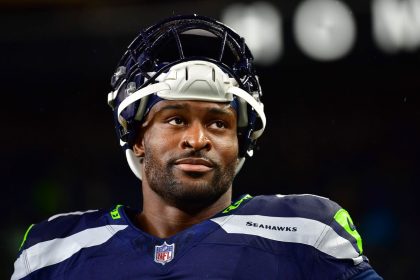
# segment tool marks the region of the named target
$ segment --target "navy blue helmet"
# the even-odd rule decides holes
[[[144,30],[134,39],[121,59],[111,80],[112,91],[108,95],[108,103],[113,110],[117,132],[122,146],[125,151],[129,165],[136,176],[141,179],[141,159],[135,156],[132,149],[136,136],[137,129],[152,106],[161,100],[196,100],[216,102],[229,102],[236,111],[238,118],[239,163],[237,171],[241,168],[246,156],[252,156],[256,141],[262,134],[266,123],[266,119],[261,101],[262,91],[253,64],[253,57],[244,39],[229,27],[211,18],[195,15],[170,17]]]

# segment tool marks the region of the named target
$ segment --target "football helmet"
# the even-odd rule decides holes
[[[239,163],[237,169],[237,173],[242,166],[246,157],[252,156],[256,141],[263,133],[266,123],[263,105],[261,101],[262,91],[253,64],[253,57],[244,39],[227,26],[211,18],[195,15],[169,17],[168,18],[142,31],[132,42],[121,59],[111,80],[112,91],[108,95],[108,102],[114,113],[115,127],[122,147],[125,151],[130,168],[137,177],[141,179],[142,160],[134,155],[132,148],[135,140],[138,127],[153,105],[162,100],[196,100],[216,102],[230,102],[237,113],[238,119]]]

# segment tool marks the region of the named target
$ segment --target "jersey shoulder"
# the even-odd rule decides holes
[[[55,215],[41,222],[31,226],[25,234],[16,260],[14,264],[14,272],[12,279],[21,279],[36,271],[38,271],[51,265],[59,263],[69,258],[84,248],[88,248],[94,246],[103,244],[115,235],[119,231],[125,229],[127,226],[124,219],[120,219],[119,205],[110,211],[104,210],[95,210],[79,211]]]
[[[62,239],[82,232],[94,228],[108,227],[109,230],[112,224],[126,224],[124,219],[120,219],[120,212],[119,208],[123,205],[117,205],[109,209],[98,209],[63,213],[54,215],[36,224],[31,225],[26,232],[21,245],[20,251],[21,251],[33,246],[38,243],[56,239]]]
[[[92,227],[97,227],[105,224],[104,213],[106,211],[97,209],[98,210],[74,211],[76,212],[63,213],[52,216],[47,219],[32,225],[27,231],[21,246],[21,251],[38,243],[59,238],[64,238]]]
[[[335,202],[327,198],[315,195],[307,194],[302,194],[298,195],[270,195],[256,196],[244,207],[236,214],[245,215],[250,215],[257,220],[265,219],[276,220],[283,222],[290,222],[293,229],[304,236],[314,235],[316,242],[312,245],[320,250],[338,258],[347,258],[352,259],[356,262],[362,261],[361,257],[363,252],[361,237],[356,228],[348,212]],[[262,226],[257,221],[252,226]]]
[[[219,225],[225,234],[222,238],[229,239],[240,238],[241,245],[245,243],[275,255],[279,258],[293,259],[293,263],[301,269],[309,271],[310,278],[317,279],[352,279],[359,276],[374,275],[373,279],[380,279],[370,266],[366,257],[362,255],[361,239],[347,211],[335,202],[327,198],[308,194],[301,195],[265,195],[252,197],[248,195],[243,196],[223,211],[223,215],[210,219]],[[313,266],[307,266],[309,262]],[[283,255],[286,251],[288,255]]]
[[[325,197],[309,194],[302,194],[282,195],[279,194],[275,195],[263,195],[254,197],[249,211],[254,211],[256,214],[272,216],[289,217],[297,217],[315,220],[327,224],[331,222],[334,216],[341,209],[341,206],[335,202]]]

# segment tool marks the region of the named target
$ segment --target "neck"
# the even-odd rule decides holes
[[[166,238],[210,218],[224,209],[231,204],[232,193],[231,188],[214,202],[207,206],[195,207],[192,209],[183,209],[168,203],[151,189],[143,185],[143,210],[136,218],[137,225],[144,231],[154,236],[161,238]]]

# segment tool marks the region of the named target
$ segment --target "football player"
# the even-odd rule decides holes
[[[381,279],[371,267],[363,253],[362,240],[346,210],[326,198],[310,195],[282,195],[258,196],[244,195],[232,202],[232,182],[247,158],[251,157],[257,140],[263,133],[266,123],[260,85],[253,66],[253,58],[243,38],[222,23],[206,17],[193,15],[172,17],[142,31],[129,46],[118,65],[112,79],[112,90],[108,96],[108,103],[113,110],[117,132],[131,170],[142,182],[143,208],[139,211],[118,204],[109,210],[96,210],[59,214],[31,227],[27,231],[16,262],[12,280],[23,279]]]

